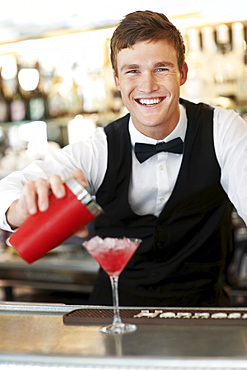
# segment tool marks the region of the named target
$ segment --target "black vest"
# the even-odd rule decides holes
[[[180,102],[185,106],[188,120],[183,159],[174,190],[158,218],[153,215],[138,216],[131,209],[128,202],[128,192],[132,162],[131,145],[128,128],[129,115],[111,123],[105,129],[108,145],[108,165],[104,180],[96,195],[97,201],[106,212],[96,220],[96,233],[103,237],[137,237],[143,239],[142,243],[120,277],[120,305],[131,306],[214,306],[225,304],[222,293],[225,273],[229,264],[232,251],[231,210],[231,205],[220,183],[220,168],[216,158],[213,141],[213,109],[209,106],[201,103],[195,104],[181,99]],[[93,295],[91,303],[100,304],[112,304],[112,300],[108,278],[101,270]]]

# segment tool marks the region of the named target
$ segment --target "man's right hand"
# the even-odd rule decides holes
[[[49,196],[51,192],[58,198],[61,198],[65,196],[65,189],[63,181],[58,175],[52,175],[48,180],[40,178],[36,181],[30,181],[25,184],[22,191],[21,197],[13,202],[7,211],[6,214],[7,221],[13,230],[14,229],[20,226],[26,219],[30,215],[35,214],[38,210],[42,212],[46,211],[49,206]],[[82,171],[77,169],[72,172],[71,176],[78,180],[83,186],[87,186],[87,182],[84,175]]]

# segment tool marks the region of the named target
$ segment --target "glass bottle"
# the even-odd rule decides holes
[[[42,85],[42,72],[39,63],[37,62],[35,66],[35,69],[38,73],[38,81],[37,85],[34,90],[29,91],[28,98],[28,112],[29,120],[33,121],[37,121],[45,119],[47,115],[46,112],[46,96],[43,90]]]
[[[23,91],[20,85],[18,77],[18,72],[15,79],[15,83],[14,92],[11,98],[10,103],[10,120],[13,122],[18,122],[26,120],[27,116],[27,110],[25,97],[23,93]],[[18,66],[17,67],[19,72],[20,67]]]
[[[217,36],[217,45],[218,49],[215,60],[214,67],[214,77],[217,97],[222,97],[229,98],[235,100],[236,94],[236,70],[234,56],[232,52],[232,46],[230,42],[230,37],[228,25],[223,24],[218,25],[216,30]]]
[[[187,58],[188,68],[189,68],[187,81],[182,90],[186,98],[194,101],[198,101],[203,99],[204,93],[205,83],[204,79],[205,77],[202,72],[202,67],[203,57],[201,49],[199,30],[196,28],[188,29],[188,51]]]
[[[1,123],[8,122],[9,120],[9,103],[6,95],[4,91],[3,79],[2,78],[1,69],[0,72],[0,121]]]

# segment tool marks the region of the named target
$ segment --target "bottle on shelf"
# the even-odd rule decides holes
[[[243,56],[243,64],[241,70],[241,74],[237,80],[237,95],[236,93],[237,106],[239,107],[240,111],[247,112],[247,50],[245,50],[245,52]]]
[[[0,69],[0,123],[4,123],[9,121],[9,103],[6,95],[4,89],[3,81],[1,72],[3,72]]]
[[[216,96],[216,92],[214,80],[214,75],[212,67],[212,63],[215,57],[217,51],[217,47],[215,42],[214,33],[214,28],[210,26],[206,26],[201,28],[202,41],[203,61],[202,66],[202,70],[205,77],[205,86],[204,93],[205,101],[209,104],[213,102]]]
[[[236,99],[238,108],[242,111],[247,112],[247,36],[245,40],[245,30],[247,35],[247,28],[241,23],[237,22],[233,24],[233,45],[234,51],[236,58],[236,63],[238,63],[237,73],[236,90]]]
[[[10,120],[13,122],[19,122],[23,121],[27,119],[27,107],[25,97],[19,81],[18,75],[20,67],[21,66],[17,65],[17,73],[14,82],[14,90],[10,100],[9,111],[10,116]]]
[[[225,24],[221,24],[216,27],[217,40],[217,44],[218,50],[215,58],[214,69],[214,77],[217,97],[223,97],[228,98],[235,101],[236,97],[236,62],[232,50],[232,46],[230,40],[230,32],[229,27]]]
[[[204,96],[205,86],[205,77],[202,72],[203,55],[202,54],[200,39],[199,29],[195,28],[189,28],[187,34],[188,38],[188,42],[187,47],[188,45],[187,61],[189,70],[188,75],[187,83],[183,86],[182,91],[186,98],[196,101],[202,100]]]
[[[18,74],[19,81],[25,93],[24,92],[27,102],[27,118],[32,121],[42,120],[46,118],[46,96],[42,88],[42,75],[40,66],[38,61],[33,68],[21,68]]]
[[[57,72],[56,68],[54,68],[51,75],[52,83],[52,84],[47,95],[47,105],[48,117],[51,118],[63,117],[66,116],[67,112],[67,104],[65,100],[64,93],[65,88],[63,87],[65,86],[63,77]]]

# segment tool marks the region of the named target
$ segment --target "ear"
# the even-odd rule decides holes
[[[115,85],[118,91],[119,90],[120,92],[120,85],[118,77],[115,71],[114,70],[113,75],[115,83]]]
[[[186,62],[185,61],[182,67],[182,70],[180,72],[180,86],[181,86],[186,82],[188,73],[188,66]]]

